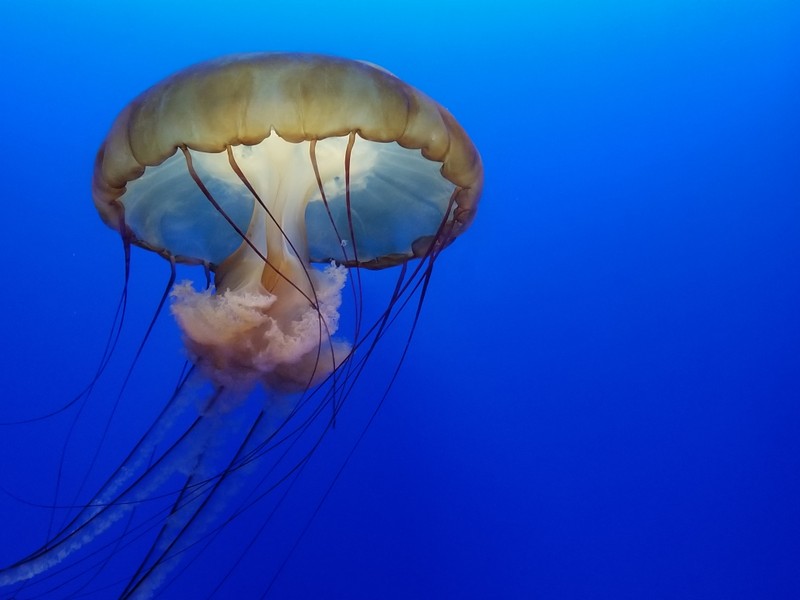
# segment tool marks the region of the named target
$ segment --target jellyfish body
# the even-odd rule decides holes
[[[482,165],[475,147],[450,113],[428,97],[381,68],[362,62],[307,54],[256,54],[229,57],[191,67],[146,90],[120,113],[97,154],[93,182],[94,204],[105,223],[119,232],[128,249],[132,244],[158,253],[173,262],[203,265],[214,274],[214,289],[197,290],[188,282],[172,288],[172,308],[194,368],[178,387],[159,418],[88,504],[39,550],[0,572],[0,586],[25,581],[60,567],[126,517],[131,522],[111,538],[119,544],[149,533],[152,539],[138,566],[121,588],[120,597],[148,597],[164,584],[179,562],[226,524],[220,506],[238,489],[247,508],[288,476],[257,477],[259,464],[282,444],[302,436],[312,422],[322,420],[321,436],[363,369],[374,346],[415,292],[423,297],[435,259],[473,221],[482,185]],[[399,268],[395,289],[374,323],[360,323],[362,293],[359,269]],[[235,411],[254,387],[265,389],[267,400],[237,431],[224,416]],[[356,273],[349,285],[356,315],[352,333],[339,333],[339,314],[349,270]],[[168,439],[168,430],[199,392],[206,396],[196,416],[180,434]],[[160,493],[171,498],[168,510],[137,520],[131,515],[142,503]],[[219,435],[236,438],[227,453],[210,451]],[[164,482],[178,473],[186,476],[182,487],[163,492]],[[310,456],[317,442],[300,456]]]

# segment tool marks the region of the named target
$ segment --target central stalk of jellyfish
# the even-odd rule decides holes
[[[305,222],[306,208],[311,199],[321,195],[314,167],[315,161],[322,181],[341,181],[344,170],[346,138],[337,138],[326,144],[319,158],[308,142],[291,144],[274,133],[256,146],[234,146],[227,152],[212,154],[186,150],[187,167],[199,186],[207,188],[213,202],[224,208],[223,196],[238,197],[245,195],[253,199],[252,215],[241,246],[217,267],[215,275],[216,290],[197,292],[188,281],[174,286],[172,310],[184,334],[185,345],[197,364],[215,384],[231,389],[248,390],[258,382],[275,391],[302,391],[318,383],[332,373],[351,351],[348,343],[334,340],[347,270],[342,266],[330,265],[322,269],[312,268],[309,261]]]

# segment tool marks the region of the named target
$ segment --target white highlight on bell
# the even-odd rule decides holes
[[[273,312],[271,308],[281,303],[275,295],[264,291],[230,290],[217,294],[210,290],[198,292],[187,282],[176,285],[172,293],[172,312],[185,335],[185,345],[208,377],[217,384],[230,389],[248,390],[259,381],[274,390],[301,390],[317,383],[329,375],[351,350],[349,344],[330,339],[338,329],[341,292],[346,282],[347,268],[331,264],[322,271],[309,269],[316,306],[300,295],[290,294],[290,298],[297,304],[291,318],[282,318],[287,311]]]

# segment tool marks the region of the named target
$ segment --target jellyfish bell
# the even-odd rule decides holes
[[[473,220],[483,175],[477,152],[455,120],[435,102],[386,71],[367,63],[309,55],[265,54],[224,58],[183,71],[145,92],[121,113],[99,152],[94,175],[94,201],[103,220],[135,243],[182,261],[206,263],[215,271],[218,295],[200,300],[182,288],[173,307],[190,351],[215,380],[229,384],[236,381],[259,380],[271,387],[302,387],[331,373],[345,348],[323,348],[335,331],[342,275],[337,269],[309,270],[310,262],[381,268],[419,257],[452,241]],[[325,327],[320,336],[319,315]]]
[[[375,345],[416,293],[419,310],[436,256],[472,223],[483,184],[480,155],[460,125],[442,106],[384,69],[365,62],[307,54],[256,54],[227,57],[182,70],[144,92],[119,113],[97,155],[93,179],[93,201],[104,223],[119,232],[127,249],[137,245],[176,263],[203,265],[214,274],[214,288],[197,290],[189,281],[173,285],[171,310],[181,330],[186,350],[200,375],[213,389],[204,405],[207,409],[223,398],[244,398],[254,386],[264,389],[268,400],[227,457],[206,458],[209,440],[220,431],[203,413],[172,443],[165,442],[166,428],[193,385],[181,385],[159,418],[120,467],[75,518],[40,549],[0,572],[0,584],[9,585],[49,571],[94,541],[135,506],[158,491],[168,476],[185,472],[186,484],[174,493],[173,507],[143,529],[155,531],[149,550],[123,587],[122,597],[150,595],[167,580],[177,558],[212,529],[212,505],[242,485],[245,471],[252,475],[253,463],[299,429],[287,425],[297,418],[296,405],[339,403],[350,394]],[[362,269],[378,270],[393,267],[399,272],[393,292],[373,323],[363,323]],[[269,399],[290,394],[297,398],[278,426],[262,426],[260,417],[274,407]],[[352,331],[340,331],[340,310],[346,298],[353,306]],[[262,478],[251,488],[251,496],[276,487]],[[329,419],[313,407],[305,419]],[[139,524],[116,535],[122,541]]]

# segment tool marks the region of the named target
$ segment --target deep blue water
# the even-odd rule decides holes
[[[90,378],[100,357],[122,283],[122,252],[116,235],[101,224],[91,203],[90,181],[95,153],[115,115],[133,96],[171,72],[210,57],[241,51],[300,50],[365,59],[384,66],[449,107],[482,152],[487,181],[475,226],[441,256],[408,358],[385,406],[271,589],[272,598],[799,598],[800,587],[800,4],[787,0],[551,2],[332,3],[79,2],[68,8],[57,2],[5,3],[0,10],[2,162],[0,240],[4,269],[0,421],[45,412],[73,397]],[[258,551],[250,552],[228,597],[258,598],[304,526],[354,438],[346,411]],[[96,480],[116,466],[174,386],[181,363],[179,333],[165,318],[150,343],[96,467]],[[0,484],[29,503],[50,504],[70,414],[41,423],[0,429]],[[169,269],[157,258],[135,249],[127,331],[107,392],[119,381],[158,300]],[[0,494],[0,563],[7,564],[44,542],[50,511]],[[203,597],[217,582],[212,551],[165,598]],[[102,409],[85,415],[67,456],[85,456],[108,418]],[[73,487],[86,465],[68,463],[63,479]],[[382,382],[394,365],[374,363],[368,376]],[[353,420],[369,413],[369,398],[353,406]],[[238,530],[232,526],[229,545],[215,551],[236,552]]]

